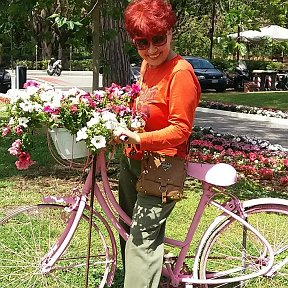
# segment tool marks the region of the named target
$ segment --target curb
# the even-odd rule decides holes
[[[234,117],[248,119],[248,120],[263,121],[267,121],[271,123],[278,124],[282,126],[288,126],[288,119],[284,119],[272,117],[265,116],[252,114],[242,113],[229,111],[213,109],[205,108],[201,107],[197,107],[196,111],[198,111],[208,113],[216,114]]]

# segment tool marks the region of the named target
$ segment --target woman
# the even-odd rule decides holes
[[[126,244],[125,255],[125,273],[124,288],[154,288],[158,287],[161,275],[163,254],[164,250],[163,245],[166,220],[175,205],[175,201],[163,204],[160,198],[137,193],[135,186],[140,172],[140,161],[143,151],[151,151],[171,156],[186,158],[186,147],[191,131],[196,108],[199,102],[201,90],[197,79],[190,64],[174,52],[171,47],[172,35],[172,29],[176,22],[176,18],[170,4],[164,0],[133,0],[127,7],[124,15],[125,27],[143,61],[141,68],[141,93],[135,104],[138,111],[144,113],[147,119],[144,132],[140,133],[124,130],[117,132],[119,137],[123,133],[127,136],[128,147],[121,163],[119,183],[119,201],[122,208],[133,219],[129,238]],[[123,253],[125,245],[122,240],[121,246]]]

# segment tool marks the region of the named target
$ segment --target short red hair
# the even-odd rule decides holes
[[[172,29],[176,22],[176,16],[169,2],[165,0],[133,0],[127,7],[124,13],[124,18],[125,28],[128,33],[132,39],[136,37],[150,37],[154,35],[166,34],[170,29]]]

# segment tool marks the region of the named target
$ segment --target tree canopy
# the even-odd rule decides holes
[[[135,61],[135,52],[123,28],[123,12],[129,1],[125,0],[112,1],[92,0],[1,0],[0,5],[0,61],[8,65],[17,59],[27,59],[34,60],[36,53],[41,60],[49,59],[52,55],[62,59],[64,63],[68,63],[72,48],[74,58],[91,58],[94,53],[93,70],[102,67],[105,75],[104,81],[108,84],[114,81],[123,84],[129,80],[129,61]],[[209,57],[211,48],[213,47],[213,57],[227,58],[233,56],[238,51],[243,54],[247,54],[247,44],[229,40],[226,36],[231,33],[248,29],[256,29],[269,24],[276,24],[288,29],[288,2],[277,0],[258,1],[250,0],[204,0],[200,1],[192,0],[171,0],[171,4],[176,12],[178,21],[174,33],[174,44],[176,51],[183,55],[191,55]],[[287,43],[269,43],[264,47],[257,47],[250,44],[249,50],[254,49],[253,53],[272,54],[271,50],[274,46],[275,52],[287,53],[288,47]],[[213,17],[213,6],[216,10]],[[213,46],[211,46],[211,39],[213,39]]]

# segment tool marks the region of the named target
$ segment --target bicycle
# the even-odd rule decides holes
[[[51,288],[74,287],[84,287],[84,276],[87,266],[87,254],[89,254],[89,287],[102,287],[112,285],[117,266],[117,248],[114,234],[116,230],[126,241],[129,236],[121,225],[119,219],[129,225],[131,220],[120,207],[110,187],[107,174],[105,152],[104,150],[94,157],[82,191],[74,191],[74,196],[62,197],[49,196],[44,198],[44,203],[26,207],[21,207],[7,214],[0,222],[0,245],[1,251],[0,288],[23,287],[47,287]],[[213,164],[187,163],[187,175],[202,182],[203,193],[186,235],[184,241],[170,238],[165,239],[166,246],[179,248],[180,252],[176,257],[169,252],[164,255],[163,264],[163,277],[159,287],[260,287],[265,282],[272,287],[288,287],[288,200],[269,198],[249,200],[242,203],[235,195],[225,191],[225,187],[234,184],[237,180],[237,174],[234,168],[227,164]],[[204,233],[198,245],[195,255],[188,255],[189,248],[204,212],[209,205],[219,210],[219,214]],[[91,187],[94,187],[95,196],[102,210],[92,209],[88,203],[88,198]],[[87,230],[91,222],[91,250],[87,252]],[[95,182],[96,174],[101,176],[101,182]],[[103,190],[98,186],[103,183]],[[89,218],[91,212],[94,218]]]

